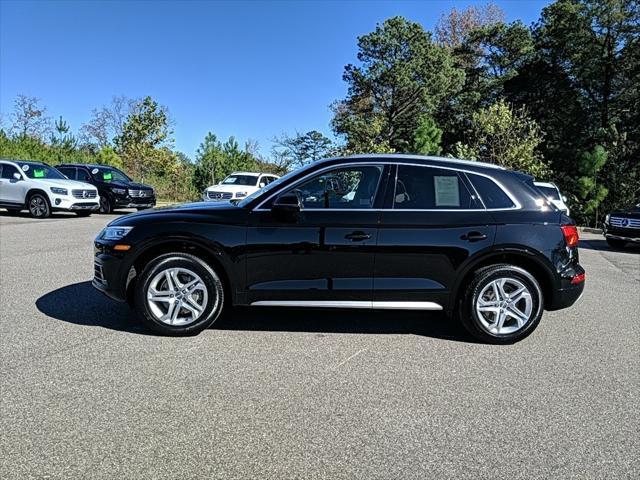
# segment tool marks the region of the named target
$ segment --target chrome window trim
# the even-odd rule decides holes
[[[304,176],[288,187],[287,189],[294,187],[314,175],[318,174],[336,167],[340,168],[343,167],[368,165],[372,166],[377,165],[404,165],[428,168],[450,170],[467,174],[479,175],[487,178],[494,182],[507,196],[513,202],[514,206],[506,208],[463,209],[361,209],[343,208],[345,209],[325,208],[319,209],[305,208],[304,211],[384,211],[407,212],[415,211],[428,212],[474,212],[497,211],[505,211],[518,210],[522,209],[522,205],[515,197],[501,182],[486,174],[458,168],[434,165],[426,165],[417,163],[405,162],[381,161],[374,161],[372,162],[352,162],[340,165],[331,165],[312,172]],[[257,205],[252,211],[270,211],[270,209],[260,207],[279,193],[275,192],[270,195],[264,200]],[[469,181],[474,189],[473,183],[470,178]],[[480,200],[484,203],[479,195]]]

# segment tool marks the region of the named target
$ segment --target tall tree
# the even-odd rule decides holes
[[[172,141],[167,108],[159,104],[148,96],[136,104],[132,112],[128,115],[120,135],[114,139],[116,151],[123,159],[125,166],[136,174],[141,175],[154,168],[154,162],[157,158],[153,155],[158,148],[168,146]]]
[[[51,121],[50,117],[46,116],[46,107],[40,105],[40,99],[22,94],[19,94],[14,102],[14,110],[10,117],[11,124],[10,133],[15,136],[28,137],[34,138],[42,140],[51,132]]]
[[[297,133],[293,136],[285,134],[273,139],[273,154],[286,170],[313,162],[328,156],[333,152],[334,148],[332,141],[320,132],[313,130],[303,134]]]
[[[401,17],[393,17],[378,25],[375,31],[358,38],[358,58],[360,65],[346,65],[343,78],[348,85],[347,98],[333,104],[334,116],[332,123],[335,132],[345,138],[347,150],[354,151],[368,149],[376,145],[401,152],[410,150],[413,142],[413,136],[421,117],[430,114],[460,88],[463,78],[462,72],[453,66],[453,60],[448,50],[435,44],[420,24],[408,21]]]
[[[456,48],[463,44],[467,39],[469,33],[479,28],[493,25],[504,22],[505,18],[505,12],[494,3],[490,2],[482,6],[472,5],[460,10],[454,7],[449,12],[442,14],[437,23],[434,30],[436,42],[441,45],[450,48]]]
[[[136,106],[137,101],[123,96],[113,96],[110,104],[97,109],[93,109],[91,118],[87,123],[83,125],[80,131],[80,136],[81,140],[84,144],[93,145],[99,149],[104,147],[113,145],[114,138],[121,137],[125,122]]]

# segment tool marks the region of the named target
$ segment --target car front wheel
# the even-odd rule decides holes
[[[156,333],[175,336],[196,334],[207,328],[219,318],[224,304],[224,289],[220,277],[212,267],[196,256],[183,253],[169,253],[156,258],[146,266],[136,284],[135,307],[143,322]]]
[[[476,272],[464,295],[459,308],[460,319],[467,330],[475,337],[483,342],[501,344],[513,343],[526,337],[536,328],[542,316],[544,303],[542,291],[538,282],[530,273],[518,266],[502,264],[482,268]]]
[[[44,194],[38,193],[33,193],[29,198],[28,205],[29,211],[32,217],[37,218],[48,218],[51,214],[51,208],[49,202],[47,198]]]

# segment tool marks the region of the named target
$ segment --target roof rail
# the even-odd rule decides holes
[[[465,165],[469,165],[502,170],[506,170],[505,167],[491,163],[471,160],[468,160],[446,157],[417,155],[413,154],[375,154],[357,154],[353,155],[332,157],[324,160],[363,158],[373,158],[380,159],[380,158],[412,160],[425,160],[436,161],[446,163],[452,163]]]

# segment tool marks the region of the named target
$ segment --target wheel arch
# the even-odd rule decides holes
[[[225,295],[233,301],[233,290],[230,276],[219,256],[223,252],[214,250],[200,242],[192,239],[175,238],[172,238],[151,243],[137,253],[132,262],[127,273],[127,280],[125,294],[128,305],[133,305],[134,287],[137,280],[137,276],[141,273],[145,265],[154,258],[167,253],[187,253],[198,257],[215,268],[222,281]]]
[[[461,272],[458,277],[452,290],[456,294],[451,296],[447,308],[447,312],[453,312],[462,296],[466,287],[471,282],[475,272],[481,268],[496,264],[509,264],[520,267],[531,273],[540,285],[544,299],[544,306],[552,303],[556,286],[556,282],[551,267],[541,256],[527,249],[509,248],[510,249],[495,250],[470,262]]]
[[[48,193],[43,189],[38,187],[32,187],[26,192],[25,199],[25,206],[29,207],[28,206],[28,200],[32,195],[37,193],[41,194],[45,197],[51,207],[51,200]]]

